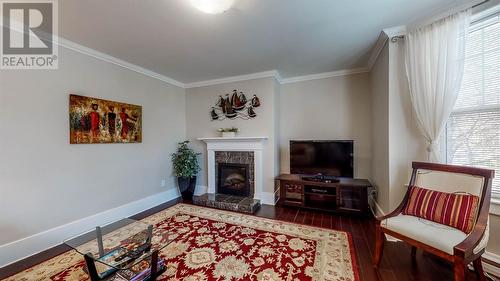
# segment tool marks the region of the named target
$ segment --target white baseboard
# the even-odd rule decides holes
[[[261,204],[274,205],[275,205],[275,196],[274,192],[261,192],[261,197],[260,195],[261,200]]]
[[[490,274],[496,276],[494,277],[500,278],[500,268],[494,266],[483,261],[483,265],[484,271]],[[499,264],[500,264],[500,255],[499,255],[486,251],[482,256],[483,258]]]
[[[208,186],[201,185],[197,185],[195,188],[194,195],[202,195],[206,193],[207,193],[208,189]]]
[[[176,198],[180,196],[179,192],[177,188],[173,188],[166,191],[158,193],[142,199],[125,204],[109,210],[56,227],[47,230],[0,246],[0,268],[7,265],[25,258],[58,245],[65,239],[83,232],[99,225],[103,225],[117,220],[123,218],[131,216]]]
[[[372,210],[373,215],[377,217],[378,216],[382,216],[386,214],[386,213],[380,206],[376,200],[374,200],[374,202],[376,210]]]

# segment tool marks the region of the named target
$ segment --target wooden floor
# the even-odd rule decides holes
[[[348,231],[352,234],[357,260],[359,267],[360,281],[371,281],[375,280],[388,281],[440,281],[453,280],[451,264],[419,250],[414,261],[411,259],[409,247],[403,243],[397,242],[387,242],[384,250],[384,254],[380,269],[375,271],[372,266],[372,257],[374,246],[374,219],[350,216],[339,216],[321,212],[294,208],[263,205],[256,214],[257,216],[338,230]],[[0,268],[0,279],[14,274],[68,250],[65,246],[61,245],[3,268]],[[171,201],[132,217],[136,219],[141,219],[177,203],[177,201]],[[473,272],[469,272],[468,281],[477,280]]]

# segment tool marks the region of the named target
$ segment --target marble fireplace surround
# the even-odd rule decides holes
[[[262,154],[267,137],[210,137],[206,138],[197,138],[206,143],[207,149],[207,165],[208,193],[216,193],[217,187],[217,162],[221,160],[221,156],[228,155],[224,152],[253,152],[253,157],[247,159],[250,160],[253,158],[253,199],[262,200],[263,196],[262,192],[263,188],[263,171]],[[232,156],[236,156],[239,154],[234,154]]]

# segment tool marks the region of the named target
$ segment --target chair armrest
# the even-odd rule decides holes
[[[476,226],[473,230],[466,238],[466,239],[454,247],[454,254],[456,255],[458,254],[462,256],[466,257],[472,254],[474,249],[478,245],[482,238],[485,232],[486,226],[487,225],[476,225]]]
[[[380,222],[386,219],[397,216],[398,215],[401,213],[401,209],[400,211],[399,208],[396,208],[394,211],[388,214],[380,216],[377,216],[375,217],[378,222]]]
[[[406,204],[409,197],[409,191],[408,189],[403,199],[399,205],[398,207],[388,214],[376,217],[376,219],[379,223],[380,222],[386,219],[397,216],[397,215],[401,214]]]
[[[407,188],[407,190],[401,202],[397,208],[388,214],[381,216],[376,217],[377,223],[379,223],[384,220],[398,215],[401,214],[409,198],[410,192],[410,188]],[[416,176],[416,171],[414,168],[410,182],[408,186],[412,186],[414,184]]]
[[[490,198],[488,195],[481,207],[476,223],[472,231],[465,239],[465,240],[460,243],[454,247],[454,254],[456,255],[458,254],[464,257],[470,256],[473,252],[473,251],[480,242],[483,237],[484,236],[488,221],[490,202]]]

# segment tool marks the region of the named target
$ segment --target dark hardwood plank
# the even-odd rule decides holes
[[[361,218],[351,218],[349,221],[350,228],[351,230],[351,234],[355,237],[359,237],[364,238],[364,232],[361,225]]]
[[[323,214],[322,223],[321,221],[321,226],[325,228],[332,229],[332,215],[328,213],[324,213],[326,214]]]
[[[307,213],[305,209],[299,209],[297,213],[297,215],[294,222],[296,222],[294,223],[304,224],[305,216],[306,218]]]
[[[312,225],[313,221],[313,212],[315,211],[310,210],[306,210],[306,216],[303,223],[307,225]]]
[[[347,216],[342,216],[341,218],[342,226],[342,230],[348,232],[352,234],[352,230],[351,217]]]
[[[293,222],[293,221],[295,218],[296,214],[298,210],[294,208],[287,207],[281,214],[282,215],[278,218],[281,220],[289,222]]]
[[[315,211],[313,214],[313,221],[312,225],[315,226],[321,227],[322,220],[323,216],[323,213],[318,211]]]

